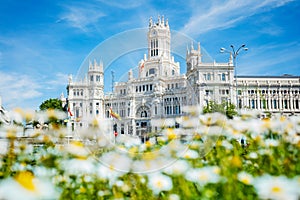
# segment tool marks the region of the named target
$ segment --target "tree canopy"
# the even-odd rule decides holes
[[[55,99],[49,98],[51,99],[46,100],[39,106],[40,110],[43,110],[54,109],[63,111],[62,102],[61,100],[56,98]]]
[[[237,111],[234,109],[236,108],[235,105],[229,102],[223,102],[220,104],[217,103],[213,101],[210,101],[203,109],[203,113],[208,113],[219,112],[225,114],[228,118],[232,119],[233,117],[233,116],[237,115]]]

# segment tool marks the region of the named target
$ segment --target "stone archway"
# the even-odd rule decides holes
[[[148,106],[140,106],[137,110],[136,114],[136,118],[150,118],[151,114],[150,109]]]
[[[151,132],[151,122],[150,124],[151,111],[149,107],[144,105],[143,105],[139,107],[136,112],[136,117],[135,121],[136,125],[136,134],[141,137],[141,138],[143,142],[147,140],[148,136],[146,134]]]

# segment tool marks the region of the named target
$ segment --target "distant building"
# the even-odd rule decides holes
[[[120,134],[131,134],[145,137],[145,133],[154,132],[159,129],[161,121],[168,121],[166,125],[176,127],[181,125],[176,123],[174,119],[184,115],[183,106],[195,105],[204,106],[210,101],[215,101],[219,103],[223,101],[235,103],[239,109],[245,108],[260,110],[264,112],[277,113],[282,113],[288,115],[300,114],[299,101],[300,77],[287,75],[281,76],[238,76],[235,80],[234,73],[234,67],[231,55],[227,63],[206,63],[202,61],[202,56],[200,42],[195,49],[193,45],[187,50],[186,57],[187,74],[180,74],[180,64],[176,62],[171,54],[170,45],[170,40],[171,36],[168,21],[164,21],[163,17],[154,23],[150,18],[149,25],[149,30],[147,35],[148,43],[148,55],[143,58],[139,63],[139,72],[137,77],[134,77],[131,69],[128,73],[128,81],[115,83],[113,93],[104,95],[103,68],[103,64],[95,61],[89,64],[89,69],[84,79],[78,82],[74,82],[71,77],[69,78],[68,91],[68,104],[73,126],[87,126],[87,119],[94,117],[107,118],[111,118],[111,112],[120,116],[121,120],[114,120],[116,131]]]
[[[72,120],[72,128],[77,127],[86,126],[89,120],[90,119],[95,116],[100,117],[104,117],[104,85],[103,80],[104,76],[103,71],[103,64],[101,63],[98,64],[95,60],[94,62],[89,64],[89,69],[87,74],[83,80],[78,82],[73,82],[72,76],[69,76],[69,79],[67,89],[67,93],[68,113]]]

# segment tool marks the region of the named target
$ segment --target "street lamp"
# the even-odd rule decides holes
[[[237,81],[237,63],[236,59],[239,54],[240,51],[242,50],[246,51],[249,49],[245,47],[247,45],[243,44],[236,50],[235,49],[233,45],[230,45],[230,46],[232,50],[233,51],[228,50],[225,48],[224,47],[220,48],[220,53],[229,53],[231,58],[232,57],[233,57],[234,71],[235,84],[236,94],[236,106],[238,109],[238,98]]]

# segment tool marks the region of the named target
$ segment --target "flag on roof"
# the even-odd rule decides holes
[[[121,117],[116,113],[112,111],[112,108],[110,108],[109,112],[111,117],[116,118],[116,119],[121,120]]]
[[[73,115],[71,111],[69,105],[68,108],[68,112],[70,116],[74,116]]]
[[[139,62],[139,67],[140,71],[142,71],[144,67],[144,61],[143,60]]]

